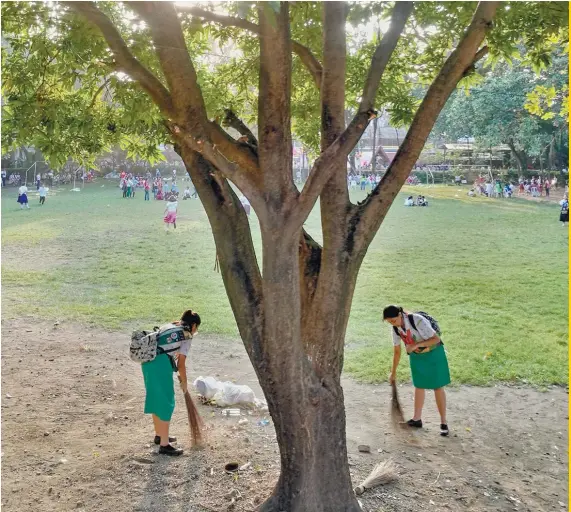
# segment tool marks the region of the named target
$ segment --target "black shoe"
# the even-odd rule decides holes
[[[406,422],[407,426],[415,428],[422,428],[423,424],[422,425],[422,420],[417,420],[411,419]]]
[[[449,435],[449,429],[447,424],[441,424],[440,427],[440,435],[445,437]]]
[[[179,456],[183,454],[183,450],[175,448],[170,444],[166,446],[160,446],[159,450],[159,454],[167,455],[172,456]]]
[[[160,436],[155,436],[154,440],[154,444],[156,445],[160,445]],[[170,437],[169,435],[169,443],[173,443],[177,441],[177,438],[175,437]]]

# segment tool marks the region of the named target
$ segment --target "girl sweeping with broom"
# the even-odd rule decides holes
[[[152,414],[155,431],[155,444],[159,446],[159,454],[174,456],[182,455],[183,450],[173,447],[170,443],[175,442],[177,438],[169,437],[169,427],[175,404],[175,397],[173,375],[173,371],[178,372],[181,388],[184,393],[193,435],[199,428],[199,419],[189,394],[186,370],[186,361],[191,345],[192,338],[196,333],[201,322],[199,315],[188,309],[182,316],[180,321],[164,325],[159,328],[157,339],[157,354],[155,358],[141,365],[145,383],[146,395],[144,413]]]
[[[410,361],[412,381],[415,388],[414,409],[414,417],[405,423],[410,427],[422,428],[422,413],[425,397],[426,389],[434,390],[437,407],[441,418],[440,432],[441,436],[448,436],[449,432],[446,416],[446,396],[444,387],[450,383],[450,376],[448,364],[442,341],[439,335],[440,330],[436,321],[424,312],[413,313],[405,312],[402,307],[391,305],[383,309],[383,320],[387,321],[393,328],[392,334],[394,350],[393,364],[390,376],[391,385],[395,386],[396,372],[401,357],[401,340],[404,344]]]

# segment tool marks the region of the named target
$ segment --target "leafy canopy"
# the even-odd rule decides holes
[[[525,55],[512,66],[505,63],[496,66],[493,71],[488,70],[482,82],[471,89],[469,95],[459,90],[452,96],[440,116],[432,133],[452,140],[467,137],[474,137],[479,144],[486,147],[502,144],[512,144],[518,151],[522,151],[531,156],[539,156],[554,137],[561,141],[562,136],[568,137],[568,129],[566,109],[567,104],[560,91],[565,91],[567,86],[568,66],[568,53],[558,50],[550,56],[551,67],[537,74],[529,67],[529,61]]]
[[[170,142],[158,109],[136,83],[116,69],[111,52],[96,28],[61,4],[49,2],[2,2],[2,93],[5,101],[2,110],[2,150],[7,151],[22,145],[33,145],[43,153],[54,168],[61,167],[70,157],[84,165],[92,165],[98,155],[118,145],[134,158],[155,161],[161,158],[158,145]],[[379,87],[376,107],[388,111],[394,125],[405,125],[410,122],[419,104],[418,90],[429,84],[468,24],[476,6],[476,2],[418,2]],[[197,71],[210,118],[222,118],[224,109],[230,108],[250,126],[255,126],[257,118],[259,51],[257,36],[242,29],[204,21],[181,11],[180,18],[189,51]],[[563,2],[508,2],[499,7],[495,27],[488,38],[489,60],[497,63],[513,60],[522,44],[528,49],[526,59],[539,70],[545,70],[550,62],[553,46],[567,30],[567,4]],[[346,86],[347,110],[356,107],[376,40],[385,32],[392,7],[390,2],[368,3],[350,2],[347,28],[348,56]],[[320,118],[319,93],[309,73],[298,57],[293,58],[292,124],[294,135],[314,152],[318,152]],[[97,6],[112,20],[135,57],[164,83],[148,29],[129,7],[129,3],[98,2]],[[316,2],[295,2],[290,5],[292,39],[308,47],[318,60],[322,58],[322,6]],[[226,14],[257,23],[255,4],[247,2],[224,3]],[[544,116],[538,109],[554,100],[550,89],[537,91],[529,100],[529,108]],[[474,76],[467,76],[464,84],[474,83]],[[267,9],[275,9],[277,3],[268,2]]]

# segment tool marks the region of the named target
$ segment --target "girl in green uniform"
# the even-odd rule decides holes
[[[404,344],[407,352],[410,357],[410,362],[412,381],[415,388],[414,417],[406,423],[409,427],[422,428],[422,411],[424,403],[426,389],[434,390],[437,407],[441,418],[440,432],[441,436],[447,436],[449,432],[446,416],[446,396],[444,387],[450,383],[450,374],[446,356],[442,342],[438,334],[431,325],[428,319],[421,315],[405,312],[401,307],[390,305],[383,310],[383,319],[393,327],[392,333],[394,350],[393,363],[390,379],[391,383],[396,380],[396,371],[401,357],[401,340]]]
[[[178,371],[180,378],[180,384],[184,394],[187,390],[186,359],[190,350],[192,338],[196,333],[201,322],[198,314],[188,310],[182,316],[180,321],[164,325],[160,327],[158,338],[158,352],[156,358],[141,365],[144,378],[146,393],[144,413],[152,414],[155,431],[155,444],[160,445],[159,454],[179,456],[184,450],[173,447],[170,443],[175,442],[176,438],[169,437],[169,430],[170,422],[175,406],[175,399],[173,373]]]

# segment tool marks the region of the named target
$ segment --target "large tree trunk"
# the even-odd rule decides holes
[[[283,511],[294,512],[359,511],[353,492],[347,462],[343,395],[338,377],[329,375],[319,376],[315,369],[319,354],[305,354],[306,348],[316,345],[323,347],[323,340],[332,334],[319,329],[320,340],[307,340],[300,327],[301,302],[298,257],[296,244],[280,236],[279,224],[261,227],[264,246],[263,283],[264,306],[273,313],[264,317],[264,361],[258,361],[260,382],[268,401],[269,410],[274,423],[280,451],[281,463],[280,477],[271,497],[260,509],[265,512]]]
[[[288,378],[287,384],[282,381],[277,393],[280,401],[280,410],[287,410],[288,414],[273,415],[276,432],[281,449],[281,474],[273,493],[269,500],[260,508],[260,512],[332,512],[357,512],[361,510],[352,491],[352,485],[346,458],[345,418],[342,387],[337,383],[325,385],[314,379],[296,382],[293,375]]]

